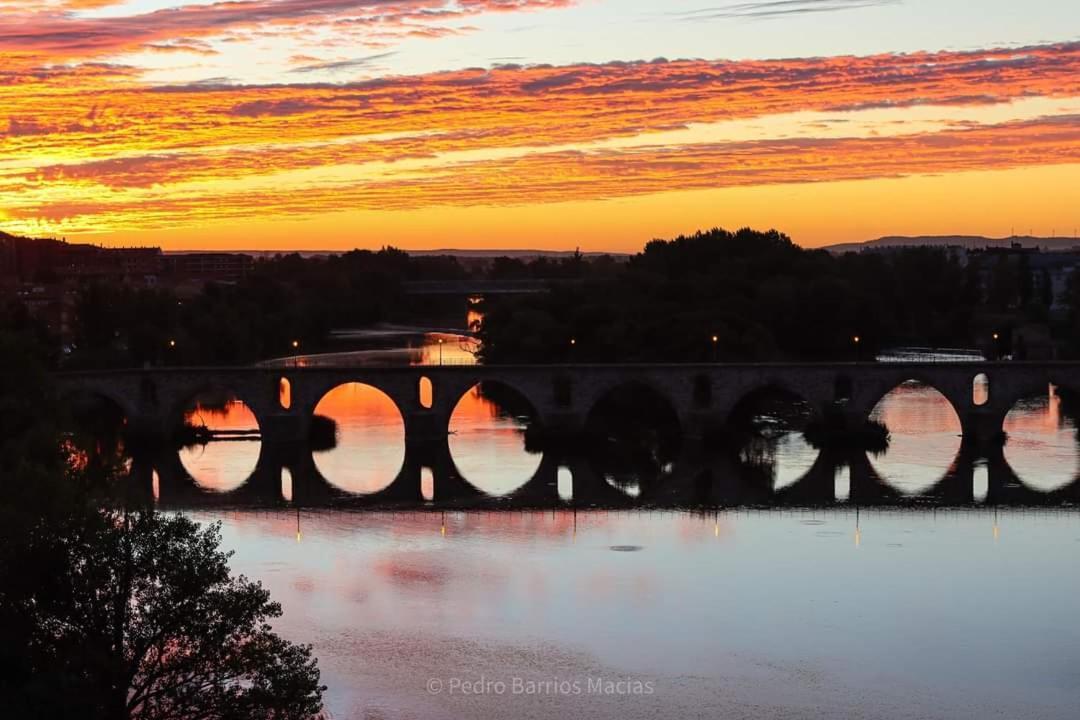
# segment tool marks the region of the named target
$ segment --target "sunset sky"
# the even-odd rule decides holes
[[[646,240],[714,226],[779,228],[807,247],[898,234],[1074,235],[1080,219],[1080,3],[1073,0],[292,0],[0,0],[0,231],[105,244],[259,250],[376,247],[638,250]]]

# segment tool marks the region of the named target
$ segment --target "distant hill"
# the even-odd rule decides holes
[[[827,246],[822,248],[834,253],[857,252],[868,249],[879,249],[893,247],[934,247],[957,246],[972,249],[991,247],[1008,247],[1016,242],[1026,248],[1040,247],[1045,250],[1061,251],[1065,250],[1080,249],[1080,237],[1056,237],[1016,236],[1001,238],[991,238],[982,236],[952,235],[950,236],[888,236],[869,241],[853,243],[845,243]]]
[[[488,259],[500,257],[509,257],[524,260],[529,260],[541,257],[554,258],[572,257],[575,251],[563,251],[534,249],[524,250],[490,249],[454,249],[414,250],[398,248],[410,255],[419,257],[442,256],[475,259]],[[335,254],[340,255],[350,250],[347,249],[333,250],[215,250],[214,252],[242,253],[256,257],[272,257],[279,254],[290,254],[295,252],[304,257],[315,257]],[[608,255],[615,257],[628,257],[631,253],[605,252],[591,252],[582,251],[583,257],[598,257]],[[164,250],[166,255],[190,254],[208,251],[202,250]]]

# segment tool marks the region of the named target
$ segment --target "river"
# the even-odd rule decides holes
[[[975,502],[965,507],[857,507],[845,500],[845,471],[837,473],[836,502],[821,507],[478,511],[209,508],[186,510],[200,520],[219,522],[236,571],[263,582],[286,610],[277,627],[290,639],[313,643],[327,686],[327,709],[334,718],[809,718],[1072,718],[1080,704],[1080,630],[1073,610],[1079,591],[1080,514],[1070,507],[1035,508],[983,506],[987,469],[975,467]],[[362,496],[390,485],[405,458],[401,421],[389,400],[370,388],[346,385],[327,396],[316,411],[338,421],[338,445],[314,456],[317,470],[336,488]],[[938,484],[960,450],[959,421],[945,399],[927,387],[907,383],[888,395],[874,413],[892,432],[888,451],[869,460],[875,472],[900,495],[916,497]],[[524,449],[523,421],[474,391],[463,398],[450,422],[453,463],[471,484],[490,495],[507,495],[528,481],[542,460]],[[1073,484],[1080,470],[1075,427],[1051,389],[1022,403],[1008,416],[1005,456],[1019,483],[1036,492],[1051,492]],[[181,460],[198,485],[211,493],[241,488],[258,459],[258,442],[216,442],[183,451]],[[782,427],[768,438],[768,481],[776,492],[795,485],[818,457],[799,433]],[[470,362],[469,340],[436,332],[408,347],[385,347],[350,356],[356,362],[386,361]],[[214,427],[244,429],[254,420],[235,403],[225,412],[202,416]]]

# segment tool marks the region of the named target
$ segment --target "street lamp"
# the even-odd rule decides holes
[[[718,359],[718,349],[719,335],[715,334],[711,336],[712,348],[712,359],[715,363]]]
[[[443,364],[443,347],[445,343],[445,339],[440,337],[439,342],[439,365],[442,366]]]
[[[861,342],[862,338],[858,335],[854,335],[852,339],[855,349],[855,359],[857,363],[860,359],[860,350]]]
[[[294,352],[294,368],[298,367],[298,358],[296,354],[300,347],[300,342],[297,338],[291,341],[291,346]]]

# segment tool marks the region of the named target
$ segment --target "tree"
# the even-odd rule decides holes
[[[322,709],[319,673],[309,647],[291,644],[275,634],[267,620],[281,615],[281,608],[258,583],[229,576],[228,554],[221,551],[218,526],[201,527],[187,518],[148,511],[107,511],[68,526],[60,542],[69,561],[67,571],[32,598],[35,607],[29,651],[37,676],[50,679],[48,686],[31,688],[29,703],[36,713],[61,717],[162,720],[173,718],[304,720]],[[57,683],[75,692],[56,694]]]
[[[108,476],[103,483],[72,463],[63,449],[79,447],[64,427],[50,383],[28,339],[0,331],[0,495],[0,716],[7,718],[77,718],[81,720],[192,720],[299,720],[312,717],[321,707],[322,688],[310,647],[294,645],[275,634],[268,622],[282,613],[260,584],[229,576],[228,554],[220,550],[220,529],[133,505],[120,493],[122,478]]]

